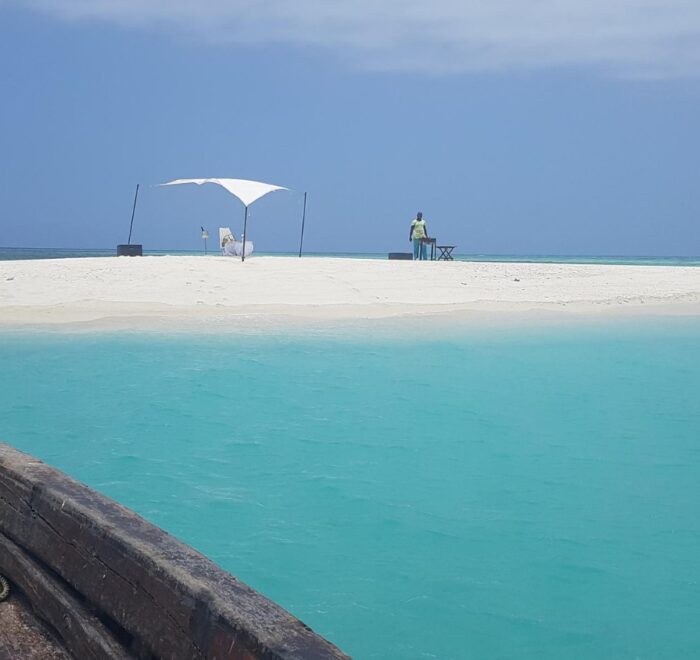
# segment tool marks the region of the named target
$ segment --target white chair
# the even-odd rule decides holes
[[[224,227],[219,227],[219,238],[221,250],[223,256],[242,256],[243,248],[243,241],[237,241],[230,228]],[[253,253],[254,249],[254,245],[252,241],[246,240],[245,247],[245,255],[246,257]]]
[[[231,231],[231,229],[227,227],[219,227],[219,243],[222,255],[228,254],[231,256],[235,256],[235,253],[233,249],[233,245],[235,242],[235,237]]]

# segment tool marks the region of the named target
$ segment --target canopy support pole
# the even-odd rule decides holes
[[[132,234],[133,224],[138,195],[139,189],[139,184],[137,184],[135,194],[130,225],[129,235],[127,245],[130,245],[131,236]]]
[[[248,210],[248,206],[245,204],[244,226],[243,233],[243,247],[241,256],[241,260],[244,261],[245,259],[246,235],[247,233],[247,224]]]
[[[303,210],[302,218],[301,233],[299,253],[299,257],[301,258],[302,254],[303,238],[304,234],[305,216],[306,212],[307,196],[307,192],[304,193]]]

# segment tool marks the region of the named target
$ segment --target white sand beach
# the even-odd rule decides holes
[[[700,316],[700,268],[688,267],[455,262],[415,262],[338,258],[253,257],[242,263],[235,258],[190,256],[157,256],[137,258],[86,258],[0,262],[0,328],[73,326],[109,328],[201,328],[240,327],[270,323],[370,319],[447,315],[475,319],[502,315],[551,314],[547,316],[663,314]]]

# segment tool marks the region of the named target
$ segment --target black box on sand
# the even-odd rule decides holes
[[[121,244],[117,246],[117,256],[142,256],[143,253],[142,248],[142,244]]]
[[[413,260],[413,254],[409,252],[406,253],[402,252],[395,252],[387,254],[390,260]]]

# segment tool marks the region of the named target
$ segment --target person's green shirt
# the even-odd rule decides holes
[[[414,219],[411,225],[412,237],[415,241],[415,239],[421,239],[426,237],[426,224],[425,220],[421,219]]]

